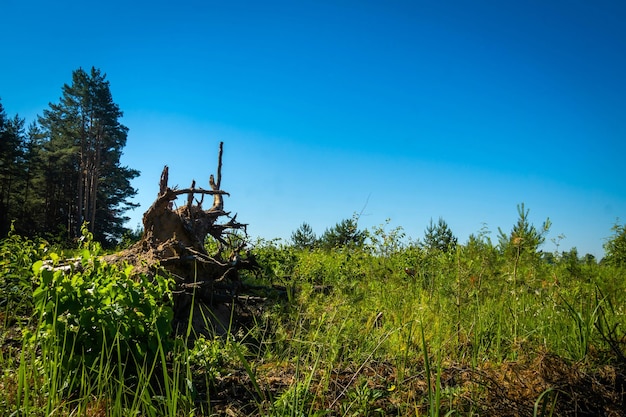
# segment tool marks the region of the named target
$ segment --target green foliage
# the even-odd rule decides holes
[[[372,232],[368,233],[371,250],[376,254],[383,257],[388,257],[399,252],[404,248],[405,244],[403,240],[405,237],[404,229],[400,226],[399,226],[387,231],[386,226],[390,224],[390,219],[387,219],[384,225],[381,225],[373,228]]]
[[[440,217],[436,225],[434,224],[432,218],[425,232],[423,245],[427,250],[439,250],[445,252],[454,251],[458,242],[458,240],[453,234],[446,222]]]
[[[52,262],[37,261],[32,267],[39,284],[33,294],[34,304],[41,321],[32,341],[52,341],[71,353],[64,357],[70,362],[62,364],[70,371],[83,363],[89,366],[99,359],[101,354],[115,346],[118,351],[118,357],[127,362],[133,358],[138,362],[155,357],[159,349],[167,350],[173,314],[171,307],[171,280],[161,275],[156,275],[153,280],[142,274],[134,275],[131,266],[121,267],[107,264],[98,257],[99,245],[91,241],[91,234],[83,230],[85,239],[75,263],[68,268],[60,268],[58,255],[51,253],[47,256]]]
[[[606,254],[604,261],[611,265],[620,266],[626,266],[626,225],[621,225],[617,223],[612,227],[613,234],[604,245],[604,247]]]
[[[298,382],[291,386],[274,401],[272,413],[269,415],[273,417],[283,416],[304,417],[309,416],[310,410],[310,406],[315,396],[310,392],[307,384],[303,382]]]
[[[587,257],[580,259],[575,248],[549,263],[537,252],[549,228],[549,220],[539,230],[530,224],[527,210],[521,205],[517,208],[520,216],[510,235],[501,234],[500,246],[494,246],[486,229],[470,236],[466,244],[456,246],[455,251],[425,250],[421,247],[403,244],[401,229],[386,230],[381,226],[368,233],[370,243],[362,248],[349,246],[333,251],[322,250],[290,251],[289,261],[292,281],[305,287],[299,296],[297,313],[301,331],[312,331],[321,338],[312,340],[302,335],[297,336],[313,343],[328,343],[334,339],[339,346],[327,348],[331,357],[358,361],[359,353],[376,344],[371,338],[412,322],[428,323],[425,333],[430,345],[435,334],[442,340],[471,340],[465,349],[453,344],[446,357],[463,357],[467,355],[475,360],[495,360],[516,359],[520,346],[532,346],[538,350],[546,349],[564,357],[577,360],[592,346],[610,347],[593,328],[599,313],[610,301],[593,298],[597,287],[611,296],[610,305],[623,304],[624,285],[619,276],[614,276]],[[384,346],[389,358],[403,357],[402,348],[407,342],[392,335],[393,343]],[[309,285],[333,287],[332,295],[321,297]],[[333,310],[336,318],[319,314]],[[275,259],[279,259],[280,248],[276,248]]]
[[[127,229],[122,236],[120,241],[118,244],[118,249],[126,249],[130,247],[136,243],[142,238],[144,231],[142,226],[138,225],[134,230]]]
[[[26,139],[24,131],[24,120],[17,116],[10,118],[7,116],[1,103],[0,104],[0,236],[5,236],[12,226],[12,221],[16,218],[21,215],[24,209],[23,188],[25,185],[25,149]],[[20,221],[18,228],[22,225]]]
[[[268,280],[272,282],[279,281],[289,276],[293,273],[293,269],[297,259],[296,255],[297,251],[295,248],[281,244],[280,239],[276,239],[269,241],[259,239],[255,244],[254,255],[258,263],[262,269],[262,275]]]
[[[116,243],[125,231],[124,224],[128,219],[123,213],[137,205],[128,200],[137,193],[130,185],[131,180],[139,175],[138,171],[121,165],[120,160],[129,130],[119,122],[122,112],[113,101],[106,75],[93,67],[89,72],[79,69],[73,72],[71,85],[64,85],[59,103],[53,104],[25,131],[25,120],[18,117],[8,118],[0,103],[0,235],[5,236],[13,220],[18,233],[28,236],[46,236],[49,241],[69,243],[80,236],[80,227],[86,221],[99,242]]]
[[[485,227],[453,250],[429,250],[421,245],[405,243],[402,228],[378,227],[365,232],[368,244],[308,249],[282,244],[280,240],[258,241],[252,250],[264,269],[256,280],[277,281],[290,290],[286,303],[267,302],[249,330],[222,338],[196,340],[194,345],[178,338],[171,351],[166,327],[159,329],[158,318],[170,319],[168,282],[145,282],[145,277],[134,277],[128,268],[114,268],[98,259],[99,248],[85,230],[80,253],[66,272],[45,268],[41,256],[55,268],[63,267],[60,255],[46,253],[16,237],[2,243],[5,270],[24,271],[31,259],[37,272],[36,313],[42,317],[36,338],[38,349],[26,343],[19,356],[0,355],[0,366],[6,370],[0,383],[15,390],[0,396],[0,415],[44,415],[89,415],[88,405],[104,397],[102,415],[212,415],[220,411],[211,409],[227,393],[252,392],[244,413],[278,416],[344,415],[493,415],[492,402],[506,390],[504,409],[515,400],[536,414],[562,413],[565,401],[554,390],[532,391],[534,387],[546,387],[540,376],[552,371],[568,388],[568,399],[575,398],[576,382],[587,383],[589,378],[609,392],[615,384],[602,380],[615,371],[616,378],[623,378],[626,292],[625,269],[579,256],[575,249],[546,258],[536,252],[543,233],[531,226],[522,205],[519,220],[502,245],[494,246]],[[125,378],[121,364],[135,358],[134,379]],[[529,377],[538,379],[524,382],[524,397],[515,397],[515,381]],[[11,254],[11,248],[24,245],[26,254]],[[60,377],[69,366],[71,379]],[[238,413],[238,401],[228,404]],[[567,368],[551,368],[553,362]],[[540,363],[542,373],[532,369]],[[71,401],[62,393],[72,392]],[[512,244],[512,236],[523,240]],[[565,380],[575,374],[576,381]]]
[[[509,256],[518,256],[522,254],[536,255],[539,247],[545,242],[545,237],[551,226],[551,221],[547,219],[539,230],[530,222],[528,216],[529,210],[525,209],[524,203],[517,206],[518,216],[517,222],[509,234],[505,233],[502,229],[499,228],[499,246],[501,251]]]
[[[122,213],[137,205],[127,200],[136,194],[129,181],[138,176],[140,172],[120,165],[122,150],[126,144],[128,128],[118,122],[123,114],[112,98],[106,75],[93,67],[89,73],[81,68],[72,72],[72,83],[62,87],[63,94],[58,104],[51,103],[49,109],[45,110],[39,122],[47,139],[46,146],[46,196],[55,203],[47,207],[48,228],[53,224],[69,224],[67,232],[69,239],[79,237],[81,225],[86,221],[90,230],[101,242],[120,238],[124,231],[123,224],[127,219]],[[68,211],[65,206],[75,207]]]
[[[225,340],[220,338],[208,339],[201,337],[194,341],[193,347],[189,350],[185,359],[192,368],[204,374],[208,381],[213,382],[224,373],[228,371],[228,367],[239,363],[239,355],[233,341],[229,339]]]
[[[484,227],[479,234],[470,234],[467,243],[462,247],[463,255],[463,259],[467,260],[468,268],[471,270],[470,275],[478,282],[484,275],[492,273],[496,270],[499,261],[498,256],[498,251],[493,245],[489,236],[489,231]]]
[[[330,249],[345,246],[362,246],[367,236],[365,232],[358,229],[358,217],[356,216],[350,219],[345,219],[338,223],[334,226],[326,230],[320,239],[320,246],[326,249]]]
[[[384,410],[376,407],[376,401],[384,397],[388,393],[382,389],[371,388],[365,380],[347,393],[348,400],[342,404],[342,415],[347,416],[373,416],[371,415],[381,416],[385,415]]]
[[[297,230],[292,233],[291,238],[292,243],[295,248],[300,249],[311,249],[316,246],[317,240],[316,236],[311,227],[308,223],[304,222],[300,226]]]
[[[8,237],[0,241],[0,309],[4,310],[6,323],[19,316],[27,316],[31,314],[33,305],[32,296],[34,283],[32,278],[31,269],[32,264],[43,257],[47,247],[46,241],[32,241],[16,234],[12,227]]]

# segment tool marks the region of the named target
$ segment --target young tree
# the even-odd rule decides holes
[[[122,150],[126,143],[128,129],[118,121],[124,115],[113,101],[106,75],[102,73],[93,67],[89,73],[80,68],[72,73],[72,85],[65,84],[62,89],[63,93],[58,104],[50,103],[50,107],[39,120],[47,138],[46,151],[47,160],[46,169],[47,189],[46,202],[48,226],[64,223],[68,238],[79,236],[82,223],[88,221],[88,228],[98,240],[119,238],[123,232],[124,212],[135,205],[127,200],[136,194],[129,181],[139,175],[138,171],[120,165]]]
[[[304,222],[300,226],[297,230],[292,233],[291,238],[294,247],[301,249],[312,249],[316,244],[317,240],[316,236],[311,227],[308,223]]]
[[[626,266],[626,225],[621,225],[617,223],[612,227],[613,232],[614,232],[612,237],[608,239],[604,245],[606,256],[602,261],[615,266]]]
[[[429,250],[439,250],[443,252],[455,251],[458,240],[453,234],[446,222],[440,217],[437,224],[435,225],[431,217],[431,219],[429,224],[425,231],[424,242],[424,247]]]
[[[549,218],[544,222],[540,230],[530,223],[528,218],[529,210],[525,209],[524,202],[517,207],[519,217],[517,222],[510,233],[508,234],[499,228],[499,247],[502,252],[506,254],[512,254],[518,257],[524,254],[536,255],[539,247],[545,242],[545,237],[549,230],[551,225]]]
[[[499,249],[503,255],[513,263],[513,282],[518,283],[518,273],[521,267],[534,267],[541,261],[541,253],[537,250],[543,243],[551,225],[549,217],[543,224],[540,230],[530,223],[528,216],[529,210],[526,210],[523,203],[517,206],[519,218],[517,222],[510,233],[508,235],[499,228]]]
[[[321,246],[328,249],[339,247],[352,245],[355,246],[360,246],[364,243],[366,236],[365,232],[358,230],[357,218],[355,217],[351,219],[345,219],[338,223],[333,227],[326,230],[320,239]]]

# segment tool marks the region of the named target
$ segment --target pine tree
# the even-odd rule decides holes
[[[443,252],[454,251],[456,247],[458,240],[453,234],[453,233],[443,218],[440,217],[437,224],[435,225],[432,219],[431,219],[424,236],[424,247],[430,250],[439,250]]]
[[[24,151],[23,155],[24,163],[22,171],[23,179],[23,185],[20,198],[21,204],[21,211],[17,229],[26,236],[33,236],[44,229],[44,218],[42,214],[44,190],[43,163],[43,134],[39,127],[36,123],[31,123],[28,128],[24,144]]]
[[[291,238],[294,247],[301,249],[310,249],[314,248],[317,242],[317,239],[311,227],[308,223],[304,222],[297,230],[292,233]]]
[[[517,206],[518,215],[518,219],[512,230],[508,234],[499,228],[499,248],[505,254],[513,256],[518,256],[522,254],[536,255],[539,247],[545,242],[545,237],[551,227],[551,223],[549,217],[543,224],[539,231],[534,225],[530,223],[528,216],[529,212],[525,207],[524,202]]]
[[[358,217],[356,216],[350,219],[345,219],[338,223],[333,227],[326,230],[320,239],[320,244],[323,248],[330,249],[347,246],[351,246],[358,247],[363,245],[367,236],[365,232],[358,230]]]
[[[17,218],[21,209],[18,197],[22,185],[21,183],[23,178],[22,171],[24,163],[24,124],[26,122],[17,115],[13,118],[8,118],[1,103],[0,104],[0,236],[4,236],[8,232],[11,222]]]
[[[604,245],[606,256],[602,261],[606,263],[618,266],[626,266],[626,225],[616,223],[612,228],[614,233],[606,242]]]
[[[56,233],[65,233],[67,238],[79,236],[81,225],[86,221],[90,231],[101,241],[119,238],[124,231],[123,224],[126,219],[123,214],[128,208],[136,206],[127,200],[136,194],[129,181],[139,175],[138,171],[120,165],[122,150],[126,143],[128,129],[118,121],[123,115],[118,105],[114,103],[106,76],[93,67],[89,73],[80,68],[72,73],[72,84],[63,86],[63,94],[58,104],[51,103],[39,121],[48,140],[45,146],[46,210],[46,223],[48,228],[57,227]]]

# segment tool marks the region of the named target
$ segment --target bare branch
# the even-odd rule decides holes
[[[214,201],[213,205],[210,210],[211,211],[219,211],[223,210],[223,199],[222,195],[218,194],[214,194]],[[209,183],[211,187],[214,191],[219,191],[219,187],[215,181],[213,175],[210,175],[209,182]]]
[[[160,189],[159,194],[160,195],[164,194],[168,188],[168,171],[169,169],[167,165],[165,165],[161,175],[159,186]]]
[[[226,195],[230,196],[230,194],[229,193],[218,189],[216,190],[208,190],[201,188],[189,188],[185,189],[171,190],[171,194],[175,196],[191,193],[205,194],[214,195]]]
[[[217,179],[216,183],[217,189],[221,188],[221,176],[222,162],[223,146],[223,142],[220,142],[219,148],[218,159],[217,175]]]
[[[191,206],[192,206],[193,202],[193,194],[195,193],[191,192],[193,193],[189,193],[187,200],[187,203],[188,211]],[[192,190],[196,189],[195,188],[195,184],[196,184],[195,180],[192,180],[191,189]]]

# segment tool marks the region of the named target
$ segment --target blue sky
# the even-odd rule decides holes
[[[524,203],[537,227],[549,216],[553,225],[543,250],[556,250],[552,239],[564,234],[559,250],[577,247],[580,254],[603,255],[602,245],[617,220],[626,218],[626,187],[623,164],[626,142],[626,4],[620,1],[286,1],[102,2],[3,0],[0,34],[4,47],[0,65],[0,97],[9,117],[18,114],[30,123],[60,97],[62,84],[70,82],[73,69],[97,67],[107,74],[114,100],[125,114],[121,122],[130,128],[123,163],[142,172],[134,183],[141,208],[129,213],[133,229],[157,194],[159,174],[166,163],[170,168],[170,184],[185,187],[195,178],[203,187],[216,168],[218,142],[225,142],[222,188],[232,194],[224,204],[248,224],[251,236],[287,238],[305,221],[318,233],[361,211],[360,226],[367,229],[390,221],[388,228],[401,226],[411,239],[421,238],[430,219],[443,218],[462,242],[486,226],[495,242],[499,227],[508,232],[517,220],[517,204]]]

